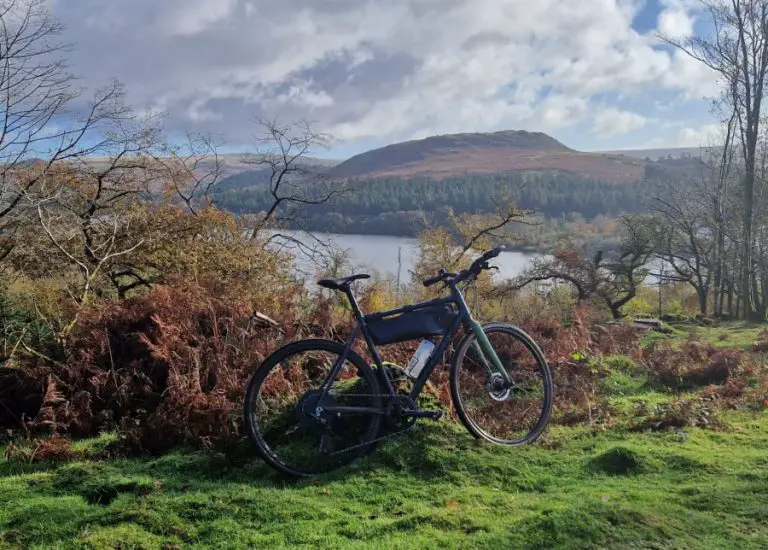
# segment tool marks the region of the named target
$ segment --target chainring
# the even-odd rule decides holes
[[[399,395],[391,399],[387,406],[386,422],[392,428],[399,430],[409,428],[415,424],[417,418],[413,417],[406,417],[401,414],[405,410],[412,410],[416,408],[414,401],[410,397]]]

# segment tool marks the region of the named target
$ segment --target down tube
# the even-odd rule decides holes
[[[455,320],[452,325],[444,335],[436,348],[432,353],[425,367],[415,381],[409,397],[414,400],[418,397],[427,381],[431,375],[438,363],[439,358],[444,354],[453,337],[464,319],[463,315],[459,315]]]
[[[473,319],[470,319],[470,323],[472,330],[475,335],[486,358],[490,359],[494,366],[504,379],[506,383],[510,383],[511,380],[506,370],[503,366],[500,360],[483,329],[482,325]]]

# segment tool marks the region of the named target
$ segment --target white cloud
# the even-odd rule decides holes
[[[659,121],[653,120],[659,124],[653,126],[657,136],[637,145],[637,149],[649,148],[653,149],[657,148],[694,147],[707,147],[722,144],[724,140],[723,127],[717,124],[709,123],[699,125],[687,124],[683,121],[675,121],[669,120]]]
[[[634,112],[624,111],[610,107],[597,111],[593,121],[592,132],[599,137],[603,138],[607,138],[626,134],[644,127],[648,119]]]
[[[706,124],[701,126],[693,128],[688,127],[680,131],[677,137],[676,145],[680,147],[707,147],[724,143],[723,127],[717,124]]]
[[[174,13],[171,23],[171,33],[181,35],[193,35],[205,30],[212,24],[225,19],[231,15],[238,4],[238,0],[217,0],[213,2],[209,0],[185,0],[178,11]],[[245,6],[246,13],[248,10],[248,3]]]
[[[143,110],[162,102],[171,125],[223,132],[232,141],[247,140],[254,130],[248,124],[258,112],[295,119],[307,116],[322,130],[349,141],[372,136],[392,140],[426,132],[475,131],[517,128],[550,131],[585,123],[594,104],[603,105],[609,95],[652,99],[654,90],[673,90],[688,100],[716,92],[714,77],[701,66],[680,55],[659,48],[653,38],[636,33],[631,24],[640,3],[634,0],[584,0],[580,2],[500,0],[254,0],[76,0],[54,3],[55,14],[67,23],[69,36],[79,41],[74,67],[96,86],[115,76],[127,84],[131,99]],[[596,132],[603,135],[618,128],[639,129],[642,115],[615,111],[595,114]],[[668,0],[658,24],[679,33],[687,29],[690,11],[680,0]],[[599,122],[620,112],[617,127]]]
[[[660,13],[658,19],[658,25],[659,32],[674,39],[678,39],[685,38],[692,35],[694,22],[692,17],[685,7],[679,5],[663,9]]]

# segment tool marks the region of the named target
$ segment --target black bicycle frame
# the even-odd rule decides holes
[[[453,322],[443,335],[441,340],[431,355],[427,363],[415,381],[412,389],[408,397],[415,402],[448,346],[462,323],[469,329],[470,325],[471,314],[462,294],[455,284],[447,281],[447,285],[451,290],[451,295],[433,300],[406,306],[393,310],[364,315],[350,288],[346,287],[344,291],[350,302],[356,318],[356,325],[347,339],[343,353],[336,362],[321,386],[322,393],[319,402],[326,396],[361,331],[370,353],[375,362],[377,376],[388,397],[396,397],[395,389],[385,370],[377,348],[372,339],[367,324],[368,322],[399,313],[405,313],[431,305],[453,304],[457,308],[458,314]],[[386,408],[331,406],[323,408],[326,412],[385,414]]]

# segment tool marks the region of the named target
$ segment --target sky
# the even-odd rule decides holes
[[[69,61],[85,87],[95,89],[115,78],[126,85],[129,101],[139,113],[162,112],[169,132],[212,132],[228,151],[247,151],[252,145],[258,116],[289,122],[302,119],[336,139],[331,150],[314,153],[340,159],[388,143],[447,133],[522,130],[545,132],[580,151],[710,145],[717,137],[716,121],[711,112],[711,99],[719,93],[715,76],[698,63],[658,42],[658,31],[680,38],[707,31],[696,0],[108,0],[48,0],[49,10],[67,27],[63,39],[74,42]]]

